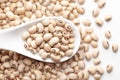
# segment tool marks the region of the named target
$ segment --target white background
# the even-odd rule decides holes
[[[112,64],[113,66],[113,70],[112,72],[108,74],[109,73],[105,72],[101,79],[102,80],[120,80],[120,49],[117,53],[113,53],[112,51],[111,44],[113,43],[117,43],[119,46],[119,50],[120,48],[120,0],[104,0],[106,1],[106,5],[101,9],[100,10],[100,15],[98,17],[104,20],[104,17],[105,15],[110,14],[112,15],[112,20],[110,22],[106,22],[104,21],[104,25],[102,27],[98,27],[94,22],[94,19],[91,14],[92,9],[96,8],[97,6],[97,4],[92,1],[94,0],[86,0],[85,4],[83,5],[86,11],[85,15],[84,16],[80,16],[80,20],[84,19],[82,18],[87,18],[91,20],[92,20],[92,28],[93,26],[95,31],[99,36],[99,44],[100,54],[99,58],[101,59],[101,64],[100,64],[104,69],[105,70],[106,70],[106,66],[109,64]],[[101,42],[104,38],[105,39],[104,33],[106,30],[110,30],[112,34],[112,36],[110,40],[109,39],[110,46],[108,50],[105,50],[102,46]],[[87,62],[88,67],[91,63],[92,64],[91,62]],[[91,76],[90,79],[90,80],[94,80]]]

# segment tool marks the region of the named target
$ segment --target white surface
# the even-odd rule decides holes
[[[113,53],[112,51],[111,44],[114,43],[118,43],[119,45],[119,49],[120,49],[120,9],[119,10],[120,6],[120,0],[104,0],[106,1],[106,5],[100,10],[100,15],[99,17],[103,19],[104,19],[105,14],[111,14],[112,16],[112,21],[108,22],[104,22],[104,25],[101,27],[96,26],[95,22],[94,24],[94,19],[91,14],[92,9],[96,8],[98,6],[92,1],[94,0],[86,0],[85,4],[84,6],[87,11],[85,16],[80,16],[81,21],[83,18],[87,18],[91,20],[92,20],[92,27],[94,27],[95,31],[99,36],[100,37],[99,40],[99,44],[100,54],[99,58],[101,59],[101,65],[104,69],[105,71],[107,64],[111,64],[113,65],[113,69],[112,73],[109,74],[105,72],[101,79],[102,80],[120,80],[120,50],[118,51],[118,53]],[[112,36],[110,40],[109,39],[110,45],[110,46],[108,50],[106,50],[102,47],[101,42],[104,38],[105,40],[105,38],[104,34],[105,30],[110,30],[112,34]],[[91,62],[87,62],[87,66],[88,66],[93,63]],[[93,77],[90,77],[90,80],[94,80]]]
[[[61,62],[65,61],[69,59],[73,56],[75,55],[79,48],[80,44],[79,41],[80,43],[80,35],[78,30],[75,25],[68,20],[61,17],[45,17],[43,18],[42,18],[30,21],[30,22],[22,24],[16,27],[7,29],[0,31],[0,48],[3,49],[9,50],[13,51],[18,52],[18,53],[31,58],[41,61],[45,62],[49,62],[54,63],[54,62],[53,60],[49,58],[45,60],[42,59],[37,53],[35,54],[31,53],[31,52],[26,50],[24,47],[24,43],[25,43],[22,39],[22,35],[24,31],[25,31],[30,27],[35,24],[45,19],[56,19],[54,20],[58,19],[63,20],[67,23],[71,25],[70,27],[72,28],[74,36],[75,42],[74,40],[74,45],[75,47],[73,48],[73,52],[72,56],[68,57],[67,56],[63,57],[60,61]]]

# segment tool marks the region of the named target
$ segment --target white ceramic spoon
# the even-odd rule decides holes
[[[21,37],[24,31],[25,31],[30,27],[35,24],[36,24],[45,19],[51,18],[54,19],[61,19],[70,24],[73,30],[74,36],[74,40],[75,38],[74,44],[73,55],[70,57],[64,57],[59,61],[61,62],[65,61],[69,59],[76,54],[77,51],[80,45],[80,35],[78,30],[75,25],[68,20],[61,17],[44,17],[42,18],[33,20],[29,22],[21,24],[21,25],[7,29],[3,30],[0,31],[0,49],[4,49],[13,51],[28,57],[41,61],[45,62],[49,62],[54,63],[54,61],[50,59],[43,60],[36,52],[36,54],[32,54],[31,52],[26,50],[24,47],[24,43],[25,43],[22,38],[23,37]]]

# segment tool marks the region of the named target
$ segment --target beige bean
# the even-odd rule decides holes
[[[25,31],[22,35],[22,39],[25,40],[30,36],[30,33],[27,31]]]
[[[53,54],[50,55],[50,56],[53,61],[58,62],[60,61],[61,57],[60,56],[56,56]]]
[[[101,63],[100,59],[99,58],[95,58],[93,62],[96,66],[97,65]]]
[[[65,24],[65,29],[68,31],[72,31],[72,29],[70,25],[69,24]]]
[[[82,71],[79,71],[77,74],[79,79],[83,79],[83,75],[84,76]]]
[[[69,41],[63,37],[61,40],[62,43],[66,45],[69,44]]]
[[[1,62],[5,62],[9,60],[11,58],[7,55],[5,55],[1,57]]]
[[[37,31],[41,33],[44,31],[44,26],[40,23],[39,23],[36,25],[39,30]]]
[[[80,69],[78,66],[76,66],[74,67],[75,73],[78,73]]]
[[[92,1],[97,2],[99,0],[94,0]]]
[[[32,38],[28,38],[26,42],[27,42],[28,46],[32,45],[31,44]]]
[[[54,48],[60,48],[61,47],[61,43],[56,43],[58,44],[54,45]]]
[[[69,19],[71,20],[75,19],[75,15],[72,13],[69,14]]]
[[[97,48],[98,47],[98,43],[95,41],[91,41],[91,45],[93,48]]]
[[[44,35],[41,33],[33,33],[35,34],[31,34],[30,37],[30,38],[35,39],[39,37],[42,37]]]
[[[20,65],[19,63],[18,70],[19,72],[23,72],[25,67],[25,66],[22,62]]]
[[[58,43],[59,42],[59,38],[58,37],[55,37],[51,38],[49,42],[48,42],[50,46],[52,46]]]
[[[99,18],[96,18],[95,21],[96,24],[101,27],[103,24],[103,20]]]
[[[42,14],[40,10],[36,10],[35,13],[37,18],[41,18],[42,16]]]
[[[42,76],[42,72],[38,70],[35,70],[34,73],[36,77],[36,80],[41,80]]]
[[[105,4],[105,0],[99,0],[97,3],[98,7],[100,8],[104,7],[106,3]]]
[[[0,20],[2,20],[6,18],[6,15],[2,13],[0,15]]]
[[[15,10],[15,14],[22,15],[25,13],[25,8],[23,6],[22,8],[18,8]]]
[[[74,38],[69,38],[69,42],[71,43],[74,43]]]
[[[94,76],[94,79],[96,80],[100,80],[101,79],[101,75],[96,73]]]
[[[31,18],[29,19],[33,20],[37,18],[35,14],[32,14]]]
[[[112,43],[112,51],[116,53],[118,50],[119,49],[118,44],[114,43],[113,45]]]
[[[55,30],[55,29],[53,25],[51,23],[48,27],[48,29],[51,33],[56,31]]]
[[[16,77],[12,74],[10,74],[10,79],[14,79]]]
[[[61,57],[64,57],[65,55],[65,53],[61,51],[59,53]]]
[[[85,13],[85,9],[83,7],[79,6],[76,7],[76,8],[79,13],[80,14],[84,14]]]
[[[0,75],[0,79],[3,80],[5,79],[4,74],[1,73]]]
[[[78,17],[79,15],[78,11],[75,9],[74,8],[72,12],[75,17]],[[72,20],[74,20],[73,18]]]
[[[70,5],[68,4],[70,3],[66,0],[65,1],[61,1],[61,5],[66,6]]]
[[[34,24],[32,27],[28,29],[28,32],[32,34],[34,34],[37,30],[37,28]]]
[[[64,18],[68,18],[70,13],[70,11],[64,11],[62,14]]]
[[[77,62],[72,62],[70,66],[70,67],[74,68],[73,67],[77,66]]]
[[[68,68],[67,68],[64,70],[65,74],[73,73],[74,71],[74,69],[70,67]]]
[[[92,57],[91,53],[86,52],[85,55],[86,60],[90,61]]]
[[[90,43],[91,41],[91,36],[87,35],[84,39],[85,44],[86,43]]]
[[[79,61],[78,64],[78,66],[81,68],[79,69],[84,69],[85,67],[85,63],[83,61]]]
[[[97,17],[99,14],[99,10],[100,9],[97,8],[93,9],[92,13],[93,17]]]
[[[46,19],[41,22],[44,26],[48,26],[50,22],[49,19]]]
[[[43,2],[44,7],[45,6],[49,5],[50,1],[51,0],[47,0]]]
[[[32,80],[35,80],[35,74],[31,74],[31,76],[30,76]]]
[[[77,74],[73,73],[69,73],[71,74],[68,74],[69,79],[77,80],[78,78]]]
[[[56,20],[56,24],[59,26],[64,26],[65,25],[65,21],[61,19],[57,19],[59,20]]]
[[[37,46],[35,42],[36,41],[31,41],[30,46],[31,44],[31,47],[35,49],[36,47],[37,49]]]
[[[7,11],[6,13],[6,17],[7,16],[9,20],[13,20],[15,18],[14,13],[10,12],[12,11]]]
[[[23,3],[21,2],[17,2],[17,7],[21,8],[22,6],[23,8]]]
[[[67,63],[65,62],[64,63],[63,62],[61,66],[63,69],[67,69]]]
[[[84,19],[82,23],[83,23],[84,26],[90,26],[91,25],[91,21],[88,19]]]
[[[75,25],[79,25],[80,24],[80,20],[79,19],[75,19],[72,21]]]
[[[25,12],[26,17],[27,17],[31,18],[32,14],[32,12],[28,11]]]
[[[70,48],[66,45],[61,45],[60,49],[64,51],[68,50]]]
[[[15,8],[17,8],[17,4],[16,3],[12,3],[11,5],[10,3],[10,9],[11,11],[15,11]]]
[[[85,0],[78,0],[78,3],[81,5],[85,3]]]
[[[92,52],[92,56],[93,58],[97,58],[99,55],[99,50],[97,49],[93,49]]]
[[[57,26],[55,27],[55,31],[63,31],[65,29],[63,27]]]
[[[105,37],[108,39],[112,38],[111,37],[111,33],[108,29],[106,32],[105,30]]]
[[[56,4],[53,9],[55,10],[53,11],[61,11],[62,7],[60,4]]]
[[[56,48],[51,48],[51,50],[49,50],[53,53],[58,54],[60,51],[60,49]]]
[[[47,60],[47,58],[49,54],[50,53],[45,52],[42,48],[39,52],[39,54],[41,57],[41,58],[45,60],[46,58]]]
[[[84,80],[88,80],[89,79],[89,75],[88,71],[84,70],[86,71],[83,71],[83,78]]]
[[[66,80],[67,78],[67,76],[66,75],[62,75],[61,77],[60,75],[60,80]],[[58,78],[58,80],[59,80],[59,79]]]
[[[73,52],[73,51],[74,50],[70,49],[66,51],[65,54],[65,55],[69,57],[72,56]]]
[[[96,68],[96,72],[97,70],[98,74],[103,75],[104,73],[104,71],[102,67],[101,66],[97,66]]]
[[[62,33],[63,37],[68,38],[75,36],[72,34],[74,33],[66,32],[68,31],[63,31]]]
[[[89,49],[89,44],[84,44],[84,50],[86,53]]]
[[[43,41],[43,38],[41,37],[36,37],[35,42],[36,45],[40,45]]]
[[[104,17],[105,21],[110,21],[112,18],[113,17],[109,14]]]
[[[22,80],[31,80],[31,78],[27,76],[24,76]]]
[[[54,35],[54,37],[62,38],[62,33],[58,31],[57,31],[53,33]]]
[[[32,62],[29,58],[25,58],[24,60],[23,58],[23,63],[27,65],[31,65],[32,63]]]
[[[17,0],[8,0],[11,2],[17,2]]]
[[[96,35],[94,32],[90,34],[91,38],[96,41],[98,41],[99,37],[98,39],[97,33]]]
[[[96,67],[95,66],[91,66],[89,67],[88,68],[88,72],[93,75],[96,73]]]
[[[30,1],[26,2],[25,3],[25,7],[24,5],[25,9],[26,10],[32,10],[32,2]]]
[[[103,40],[102,43],[103,47],[106,49],[110,48],[109,47],[109,42],[107,40]]]
[[[83,39],[87,36],[87,34],[85,30],[81,30],[80,32],[82,40]]]
[[[51,48],[49,44],[48,46],[47,42],[45,45],[44,43],[44,50],[46,51],[50,51]]]
[[[50,23],[54,26],[56,26],[57,25],[55,20],[54,19],[50,19]]]
[[[85,27],[86,34],[87,33],[89,34],[93,32],[93,28],[89,27]]]
[[[108,64],[106,68],[106,70],[108,73],[112,72],[113,68],[114,67],[110,64]]]
[[[5,68],[11,68],[11,66],[9,62],[4,62],[3,65]]]
[[[44,34],[43,38],[45,41],[49,41],[52,37],[52,34],[51,33],[48,33]]]

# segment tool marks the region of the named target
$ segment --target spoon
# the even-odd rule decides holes
[[[37,53],[35,54],[31,53],[31,52],[26,50],[24,47],[24,42],[22,38],[22,36],[23,32],[27,30],[27,29],[33,25],[37,24],[38,23],[43,20],[48,19],[61,19],[65,21],[66,23],[70,24],[74,34],[74,42],[73,55],[69,57],[64,57],[59,61],[61,62],[65,61],[69,59],[75,55],[79,48],[80,44],[80,36],[79,32],[77,28],[73,23],[68,20],[61,17],[56,17],[52,16],[54,17],[45,17],[33,20],[26,23],[24,23],[18,26],[9,28],[10,29],[0,30],[0,49],[10,50],[18,53],[19,54],[32,58],[36,60],[43,61],[41,62],[46,62],[55,63],[53,60],[49,59],[43,60]]]

